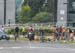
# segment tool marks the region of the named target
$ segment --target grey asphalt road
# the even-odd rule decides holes
[[[15,41],[17,42],[13,41],[7,41],[3,40],[1,41],[0,42],[0,53],[75,53],[75,44],[67,44],[69,45],[65,44],[58,43],[46,42],[42,43],[36,42],[22,41]]]

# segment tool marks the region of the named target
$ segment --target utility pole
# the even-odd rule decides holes
[[[4,0],[4,26],[6,23],[6,0]]]

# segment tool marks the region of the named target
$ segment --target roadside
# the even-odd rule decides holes
[[[65,40],[53,41],[53,38],[55,37],[51,36],[45,36],[45,42],[55,42],[63,44],[75,44],[75,39],[72,43],[70,40]],[[19,35],[18,41],[28,41],[30,40],[26,37],[23,37],[23,35]],[[40,36],[35,36],[35,40],[34,41],[38,43],[38,42],[42,41],[40,39]],[[9,35],[10,37],[10,41],[16,40],[14,38],[14,35]],[[48,40],[49,39],[51,40]]]

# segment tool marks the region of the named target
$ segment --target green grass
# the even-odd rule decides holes
[[[72,43],[72,41],[61,40],[60,43],[65,44],[75,44],[75,39]]]
[[[19,37],[18,40],[21,41],[30,41],[28,40],[30,39],[26,38]],[[15,40],[15,38],[13,37],[11,37],[10,40]]]

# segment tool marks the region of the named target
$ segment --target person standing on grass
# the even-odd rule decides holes
[[[69,29],[66,29],[66,39],[68,42],[70,38],[69,34],[70,36]]]
[[[45,32],[43,26],[41,24],[41,28],[39,30],[41,38],[41,41],[44,42]]]
[[[28,32],[28,37],[30,41],[34,40],[34,34],[35,36],[34,31],[34,30],[33,26],[30,26]]]
[[[1,32],[5,32],[5,30],[4,26],[1,26],[0,30]]]
[[[61,25],[60,27],[56,27],[57,39],[57,40],[61,40],[60,39],[62,32],[61,33],[62,30]]]
[[[15,35],[15,40],[17,40],[19,36],[19,27],[17,27],[19,26],[15,27],[15,34],[14,37]]]
[[[61,34],[62,38],[61,36],[62,40],[65,40],[66,36],[66,29],[63,25],[62,30],[62,36]]]
[[[22,32],[24,38],[26,34],[26,30],[25,27],[22,27]]]
[[[73,43],[74,37],[74,30],[71,30],[70,28],[70,39]]]
[[[56,26],[54,26],[52,30],[52,31],[54,35],[54,41],[56,41],[58,36],[57,29],[56,31]]]

